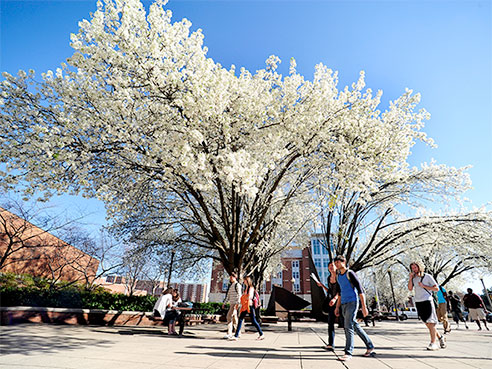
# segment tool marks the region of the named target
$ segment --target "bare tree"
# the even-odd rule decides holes
[[[51,279],[53,287],[60,279],[76,282],[81,277],[77,265],[84,264],[86,275],[94,275],[98,267],[98,260],[87,253],[58,238],[80,221],[83,218],[69,219],[61,215],[54,215],[47,209],[10,199],[4,201],[3,208],[0,208],[0,270],[21,273],[28,273],[47,277]]]

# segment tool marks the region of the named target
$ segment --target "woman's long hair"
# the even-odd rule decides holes
[[[249,291],[249,287],[253,287],[254,288],[251,276],[247,276],[244,278],[244,282],[248,288]]]

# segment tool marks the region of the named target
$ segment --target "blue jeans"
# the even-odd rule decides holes
[[[255,315],[255,311],[254,307],[251,306],[249,316],[250,314],[251,321],[257,330],[260,336],[264,335],[263,334],[263,333],[260,326],[257,321]],[[247,314],[247,311],[244,311],[240,313],[239,320],[237,328],[235,335],[235,337],[238,337],[241,330],[242,324]]]
[[[352,301],[341,305],[341,309],[344,317],[344,326],[346,339],[345,350],[345,354],[352,355],[354,346],[354,329],[357,334],[364,342],[367,349],[373,349],[374,347],[373,343],[365,332],[360,326],[356,320],[356,315],[358,308],[358,301]]]

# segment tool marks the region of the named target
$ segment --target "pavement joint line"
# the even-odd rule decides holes
[[[331,351],[336,357],[338,362],[340,362],[345,368],[349,369],[345,362],[339,360],[340,357],[339,356],[334,349],[333,351]],[[320,335],[316,330],[311,327],[310,328],[318,337],[323,343],[326,347],[327,343]]]
[[[460,363],[461,364],[466,365],[473,368],[478,369],[484,369],[480,367],[478,367],[476,366],[465,362],[459,359],[452,359]]]
[[[269,351],[270,353],[271,349],[267,349],[262,357],[259,361],[255,368],[255,369],[259,367],[265,357],[268,353]],[[274,345],[279,337],[278,333],[273,343]]]

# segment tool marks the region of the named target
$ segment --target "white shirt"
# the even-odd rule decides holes
[[[165,294],[167,295],[163,295],[159,298],[154,306],[154,310],[157,310],[160,314],[163,319],[165,316],[166,310],[172,306],[172,295],[170,294]]]
[[[412,281],[415,292],[415,302],[420,302],[429,300],[433,300],[432,291],[425,289],[419,286],[419,282],[422,282],[423,285],[429,286],[433,286],[437,285],[437,283],[432,276],[425,273],[423,277],[415,276]]]

